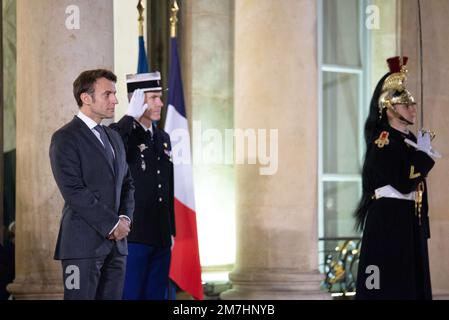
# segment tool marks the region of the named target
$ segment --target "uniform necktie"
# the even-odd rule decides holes
[[[153,132],[151,130],[147,130],[146,133],[148,141],[151,147],[152,146],[154,145],[154,139]]]

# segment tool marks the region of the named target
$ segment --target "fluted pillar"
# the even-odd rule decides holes
[[[245,165],[236,165],[237,227],[237,254],[235,268],[230,276],[234,288],[222,294],[222,299],[325,299],[329,296],[318,289],[323,276],[318,273],[317,220],[317,109],[317,35],[316,22],[317,14],[316,1],[309,0],[258,1],[240,0],[235,2],[235,129],[267,129],[266,137],[258,137],[270,142],[269,129],[278,129],[278,160],[277,171],[271,175],[262,175],[259,169],[265,166],[249,164],[251,158],[246,158]]]
[[[79,111],[72,93],[72,83],[82,70],[102,67],[113,69],[113,11],[112,0],[17,0],[17,167],[16,214],[16,278],[8,288],[17,299],[56,299],[62,297],[62,269],[60,263],[53,260],[53,255],[63,203],[62,198],[52,176],[48,154],[50,139],[53,132],[71,119]]]

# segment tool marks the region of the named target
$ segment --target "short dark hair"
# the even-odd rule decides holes
[[[97,69],[93,70],[88,70],[81,73],[73,83],[73,93],[79,107],[83,105],[80,95],[83,93],[87,93],[93,97],[94,91],[94,85],[97,80],[101,78],[105,78],[116,83],[117,81],[117,76],[112,72],[108,70],[104,69]]]

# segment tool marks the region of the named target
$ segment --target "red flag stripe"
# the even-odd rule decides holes
[[[196,213],[176,199],[175,200],[175,206],[176,236],[175,245],[173,249],[170,270],[170,276],[182,290],[189,292],[196,299],[203,300],[203,291],[201,279],[201,270],[199,261],[198,244],[196,226]]]

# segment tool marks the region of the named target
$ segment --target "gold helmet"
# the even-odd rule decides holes
[[[399,104],[411,105],[416,104],[415,100],[411,93],[406,88],[407,76],[407,72],[406,64],[408,60],[408,57],[401,57],[397,56],[387,60],[390,71],[390,75],[385,79],[382,87],[382,91],[379,98],[379,113],[381,118],[383,109],[387,108],[393,112],[395,116],[400,117],[397,113],[393,106]]]

